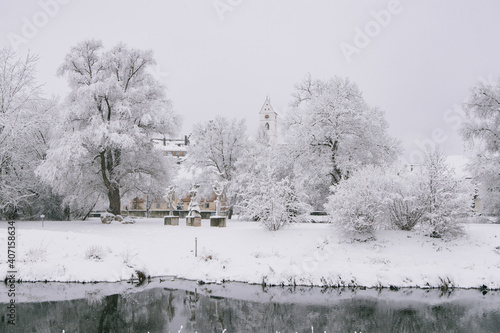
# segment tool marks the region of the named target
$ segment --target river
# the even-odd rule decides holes
[[[196,332],[200,333],[213,332],[223,333],[248,332],[349,332],[353,333],[396,332],[500,332],[500,291],[415,289],[390,290],[386,289],[339,289],[312,287],[266,287],[236,283],[214,284],[199,284],[192,281],[165,278],[138,285],[122,283],[77,284],[73,283],[20,283],[16,285],[15,310],[16,326],[8,325],[8,305],[7,286],[0,287],[0,299],[2,310],[0,332],[117,332],[152,333],[160,332],[183,333]]]

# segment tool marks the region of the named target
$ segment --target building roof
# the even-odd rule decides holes
[[[168,138],[164,136],[159,135],[152,139],[152,140],[156,148],[162,151],[171,151],[173,152],[178,151],[182,151],[186,152],[187,150],[187,146],[189,143],[189,139],[186,135],[183,139],[176,139]]]
[[[277,114],[272,107],[270,103],[270,97],[268,96],[266,96],[266,99],[263,106],[262,107],[260,113],[261,114],[273,113],[273,114],[277,115]]]
[[[167,141],[164,145],[162,141],[154,140],[153,142],[156,148],[162,151],[187,151],[187,147],[184,145],[180,145],[174,142],[169,142]]]

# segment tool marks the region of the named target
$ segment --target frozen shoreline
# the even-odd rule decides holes
[[[205,284],[201,285],[196,281],[168,277],[167,279],[155,278],[148,282],[141,285],[137,285],[126,282],[79,283],[69,282],[51,282],[47,283],[35,282],[24,282],[16,284],[16,303],[25,303],[45,301],[56,302],[77,299],[85,299],[100,298],[116,294],[131,294],[157,288],[169,290],[182,290],[208,296],[264,303],[272,302],[283,303],[324,304],[333,303],[355,297],[378,299],[396,302],[437,304],[454,301],[468,301],[486,303],[496,306],[500,295],[500,291],[494,291],[482,292],[476,289],[456,289],[444,291],[437,289],[402,288],[396,291],[388,288],[331,288],[325,289],[320,287],[300,286],[270,287],[262,288],[262,286],[236,282],[229,282],[218,284]],[[0,303],[8,303],[9,299],[6,292],[0,292]],[[8,287],[4,285],[0,290],[7,289]]]
[[[230,281],[269,285],[294,286],[390,288],[483,288],[491,290],[500,288],[500,224],[466,225],[467,233],[465,237],[450,241],[430,238],[412,232],[396,231],[380,231],[375,234],[375,240],[364,242],[352,241],[338,236],[329,224],[298,224],[277,232],[266,231],[254,222],[228,221],[228,228],[209,227],[209,221],[204,220],[201,227],[187,227],[181,219],[181,226],[164,226],[161,219],[138,219],[135,225],[112,224],[103,226],[97,218],[88,221],[48,222],[16,222],[16,279],[25,281],[82,282],[114,282],[130,280],[137,270],[153,277],[167,276],[210,283]],[[0,253],[0,275],[7,276],[7,249]],[[7,223],[0,223],[0,243],[7,242]],[[195,258],[195,238],[198,246]]]

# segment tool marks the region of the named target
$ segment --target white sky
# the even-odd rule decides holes
[[[449,154],[462,154],[463,145],[453,126],[460,121],[451,111],[467,97],[471,87],[481,79],[496,78],[500,75],[500,44],[497,39],[500,32],[500,2],[496,0],[461,0],[423,1],[399,0],[400,13],[392,15],[389,23],[370,39],[370,43],[347,61],[340,48],[342,42],[354,45],[356,26],[362,30],[376,22],[371,12],[387,9],[394,0],[312,0],[161,0],[156,1],[104,0],[56,0],[24,1],[0,0],[0,46],[10,45],[13,34],[27,39],[18,48],[22,55],[29,49],[39,55],[39,81],[46,82],[45,91],[49,94],[64,95],[68,88],[64,80],[55,76],[56,70],[71,47],[84,39],[92,38],[101,39],[108,49],[120,40],[132,47],[154,50],[158,65],[156,71],[165,81],[175,108],[185,118],[181,135],[190,133],[194,122],[213,118],[217,114],[246,119],[250,134],[256,132],[259,112],[267,94],[271,94],[271,104],[280,115],[287,106],[294,84],[310,73],[315,78],[325,79],[335,76],[346,76],[359,85],[368,103],[385,111],[392,135],[402,140],[407,156],[418,149],[415,140],[429,139],[435,129],[443,129],[441,144]],[[59,3],[50,17],[44,14],[44,3]],[[217,3],[231,6],[232,10],[223,13],[222,18],[214,7]],[[30,23],[39,24],[35,33],[25,27]],[[454,120],[446,123],[443,117]]]

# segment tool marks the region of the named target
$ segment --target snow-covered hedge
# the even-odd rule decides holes
[[[369,166],[361,168],[331,188],[331,194],[325,207],[339,230],[345,233],[370,233],[378,229],[394,227],[403,230],[411,230],[415,227],[433,237],[453,236],[461,233],[461,222],[465,220],[471,212],[472,197],[473,191],[465,180],[458,179],[452,170],[446,164],[444,156],[439,151],[429,152],[424,167],[414,170]]]

